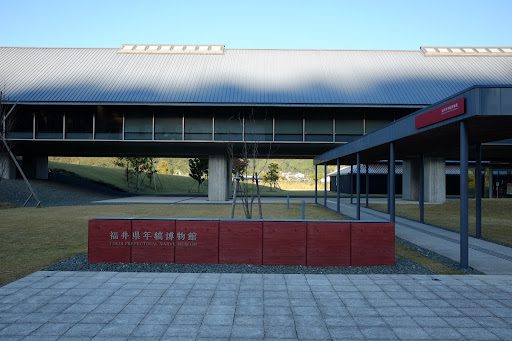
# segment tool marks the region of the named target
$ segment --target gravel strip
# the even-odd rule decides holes
[[[348,266],[344,267],[324,267],[290,266],[269,266],[222,264],[179,264],[161,263],[157,264],[137,263],[123,264],[125,263],[105,263],[89,264],[87,261],[87,255],[82,254],[61,261],[42,270],[55,271],[105,271],[128,272],[165,272],[188,273],[265,273],[294,274],[433,274],[431,271],[420,265],[407,259],[398,258],[394,266],[379,266],[357,267]]]
[[[473,268],[463,269],[459,268],[459,264],[451,259],[446,257],[427,249],[418,246],[412,243],[400,238],[396,237],[400,242],[413,249],[418,252],[424,256],[434,260],[444,265],[449,268],[454,270],[459,271],[465,274],[483,274],[483,273]]]

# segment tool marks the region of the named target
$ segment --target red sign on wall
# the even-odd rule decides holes
[[[89,221],[88,251],[89,263],[107,262],[134,263],[168,263],[191,264],[217,263],[230,264],[260,264],[314,266],[340,266],[393,265],[395,260],[394,234],[394,224],[378,222],[351,222],[347,221],[333,222],[311,221],[260,221],[160,219],[94,219]]]
[[[465,110],[464,102],[464,98],[460,98],[435,109],[422,114],[416,117],[415,124],[416,129],[422,128],[448,119],[456,116],[464,114]]]

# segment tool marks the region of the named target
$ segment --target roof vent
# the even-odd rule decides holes
[[[508,56],[512,56],[512,47],[420,47],[420,49],[425,56],[494,56],[499,57]]]
[[[225,45],[173,45],[169,44],[161,45],[151,44],[153,45],[133,44],[124,44],[118,51],[118,53],[127,54],[197,54],[220,55],[224,54]]]

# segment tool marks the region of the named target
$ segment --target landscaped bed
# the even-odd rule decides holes
[[[98,216],[139,217],[171,217],[224,218],[229,217],[231,205],[91,205],[87,206],[66,206],[43,208],[8,208],[0,210],[0,256],[2,260],[0,272],[0,284],[6,283],[70,257],[84,254],[87,249],[87,220]],[[396,244],[397,264],[393,267],[386,267],[390,272],[411,273],[418,273],[418,269],[428,272],[443,273],[453,273],[453,269],[445,266],[441,260],[433,260],[400,243]],[[284,203],[263,206],[264,219],[300,219],[301,210],[300,205],[292,205],[289,210]],[[306,219],[345,219],[334,212],[315,205],[306,205]],[[120,266],[130,270],[149,269],[150,265],[131,264]],[[307,271],[336,271],[340,273],[351,270],[341,267],[322,270],[314,269]],[[380,272],[376,267],[364,267],[364,273],[373,273]],[[173,269],[187,266],[169,264],[162,267]],[[113,269],[112,265],[96,265],[97,269]],[[235,213],[238,218],[242,217],[242,208]],[[219,269],[222,265],[211,265],[212,269]],[[199,264],[196,271],[206,271]],[[275,267],[276,271],[282,271],[282,267]],[[306,267],[297,267],[293,272]],[[157,269],[162,265],[151,265]],[[85,265],[77,265],[77,270]],[[423,265],[418,267],[417,262]]]

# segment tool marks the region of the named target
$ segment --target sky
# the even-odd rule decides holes
[[[0,0],[0,46],[71,47],[120,47],[123,43],[156,44],[223,44],[228,48],[338,49],[371,49],[414,50],[422,46],[512,46],[512,0],[310,0],[181,0]]]

